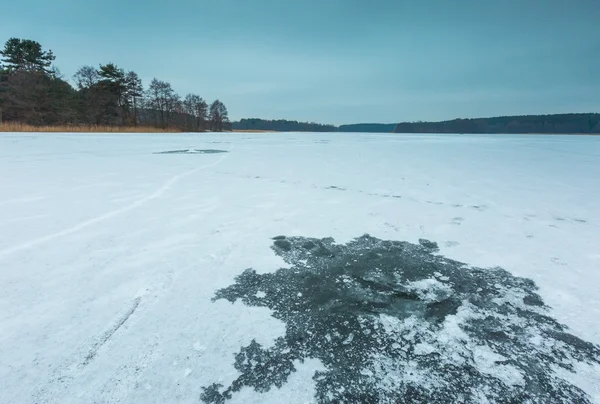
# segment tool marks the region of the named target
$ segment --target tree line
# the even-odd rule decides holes
[[[184,131],[216,131],[231,130],[227,107],[218,99],[210,104],[197,94],[188,94],[184,97],[179,96],[169,83],[155,78],[145,88],[137,72],[123,69],[112,63],[80,67],[72,78],[74,85],[70,84],[53,64],[55,57],[51,50],[44,50],[40,43],[28,39],[10,38],[0,52],[0,122],[16,122],[34,125],[67,125],[71,124],[125,126],[149,126],[178,129]]]
[[[585,134],[600,133],[600,114],[594,113],[534,115],[468,119],[457,119],[439,122],[411,122],[399,123],[395,129],[395,133],[452,133],[491,134],[524,134],[528,133],[565,134]]]
[[[259,130],[283,132],[288,131],[322,132],[334,132],[338,129],[332,125],[327,125],[310,122],[302,122],[287,120],[270,120],[255,118],[251,118],[247,119],[241,119],[240,121],[231,123],[234,130]]]
[[[397,124],[393,123],[392,124],[370,123],[361,123],[357,124],[353,124],[343,125],[338,126],[337,131],[340,132],[352,132],[375,133],[389,133],[393,132]]]
[[[303,122],[288,120],[270,120],[255,118],[250,118],[231,123],[234,130],[262,130],[284,132],[290,131],[299,132],[359,132],[382,133],[392,133],[397,124],[385,124],[369,123],[342,125],[338,126],[311,122]]]
[[[233,129],[240,130],[304,131],[309,132],[354,132],[377,133],[443,133],[508,134],[544,133],[549,134],[600,134],[600,114],[594,113],[573,113],[571,114],[536,115],[494,117],[488,118],[460,119],[438,122],[405,122],[396,124],[362,123],[337,126],[287,120],[245,119],[232,123]]]

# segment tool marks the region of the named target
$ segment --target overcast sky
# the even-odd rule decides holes
[[[56,53],[56,65],[69,78],[80,65],[113,62],[124,69],[138,72],[146,84],[154,77],[170,82],[178,93],[195,92],[210,101],[219,97],[227,106],[233,119],[245,117],[279,118],[326,123],[391,122],[521,114],[573,112],[600,112],[600,1],[596,0],[367,0],[173,0],[167,1],[145,0],[53,0],[1,0],[0,42],[12,37],[35,39]]]

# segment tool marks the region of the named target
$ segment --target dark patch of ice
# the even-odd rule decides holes
[[[207,403],[223,403],[246,386],[262,393],[283,386],[295,369],[294,362],[312,358],[319,359],[326,370],[315,372],[316,403],[358,403],[401,402],[420,403],[489,402],[590,403],[591,399],[586,393],[560,376],[555,369],[574,371],[576,362],[600,364],[600,348],[568,333],[567,328],[551,317],[532,280],[514,276],[500,268],[475,268],[439,255],[437,243],[422,238],[418,244],[382,240],[366,235],[345,244],[335,244],[332,238],[276,237],[272,249],[291,266],[260,275],[252,269],[245,270],[231,286],[217,291],[214,299],[241,300],[245,305],[270,308],[273,316],[286,324],[286,332],[267,349],[254,340],[235,355],[234,367],[241,375],[228,386],[214,384],[204,388],[200,399]]]

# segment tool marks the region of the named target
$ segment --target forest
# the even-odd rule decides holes
[[[232,129],[237,130],[275,131],[279,132],[294,131],[317,132],[334,132],[338,130],[334,125],[327,125],[310,122],[301,122],[290,120],[272,120],[253,118],[243,119],[232,123]]]
[[[395,133],[438,133],[501,134],[526,134],[530,133],[549,134],[600,134],[600,114],[594,113],[574,113],[571,114],[537,115],[509,116],[488,118],[460,119],[438,122],[411,122],[399,123],[395,129]]]
[[[308,122],[301,122],[293,120],[273,120],[254,118],[249,119],[243,119],[232,123],[233,130],[256,130],[284,132],[290,131],[305,132],[357,132],[380,133],[392,133],[397,124],[389,124],[367,123],[342,125],[338,126]]]
[[[342,125],[338,126],[321,124],[310,122],[301,122],[290,120],[244,119],[232,123],[233,130],[260,130],[282,132],[290,131],[305,132],[352,132],[375,133],[414,133],[483,134],[527,134],[531,133],[550,134],[600,134],[600,114],[590,113],[582,114],[566,114],[515,116],[467,119],[457,119],[439,122],[406,122],[395,124],[363,123]]]
[[[154,78],[146,87],[137,73],[132,70],[126,70],[113,63],[100,64],[96,67],[87,65],[79,68],[69,82],[54,64],[55,56],[51,50],[45,50],[39,42],[27,39],[9,38],[0,52],[0,123],[16,123],[39,126],[64,125],[82,125],[126,127],[142,126],[193,132],[231,130],[227,107],[219,100],[209,103],[197,94],[188,94],[183,98],[175,92],[170,83]]]

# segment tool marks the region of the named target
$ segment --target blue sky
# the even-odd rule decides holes
[[[147,84],[154,77],[171,82],[177,93],[195,92],[209,100],[220,98],[228,107],[232,118],[252,117],[293,119],[326,123],[391,122],[521,114],[573,112],[600,112],[600,0],[413,0],[300,0],[173,0],[169,1],[107,0],[22,0],[16,1],[1,0],[0,42],[14,36],[38,40],[57,55],[56,64],[67,78],[81,65],[113,62],[128,70],[136,70]]]

